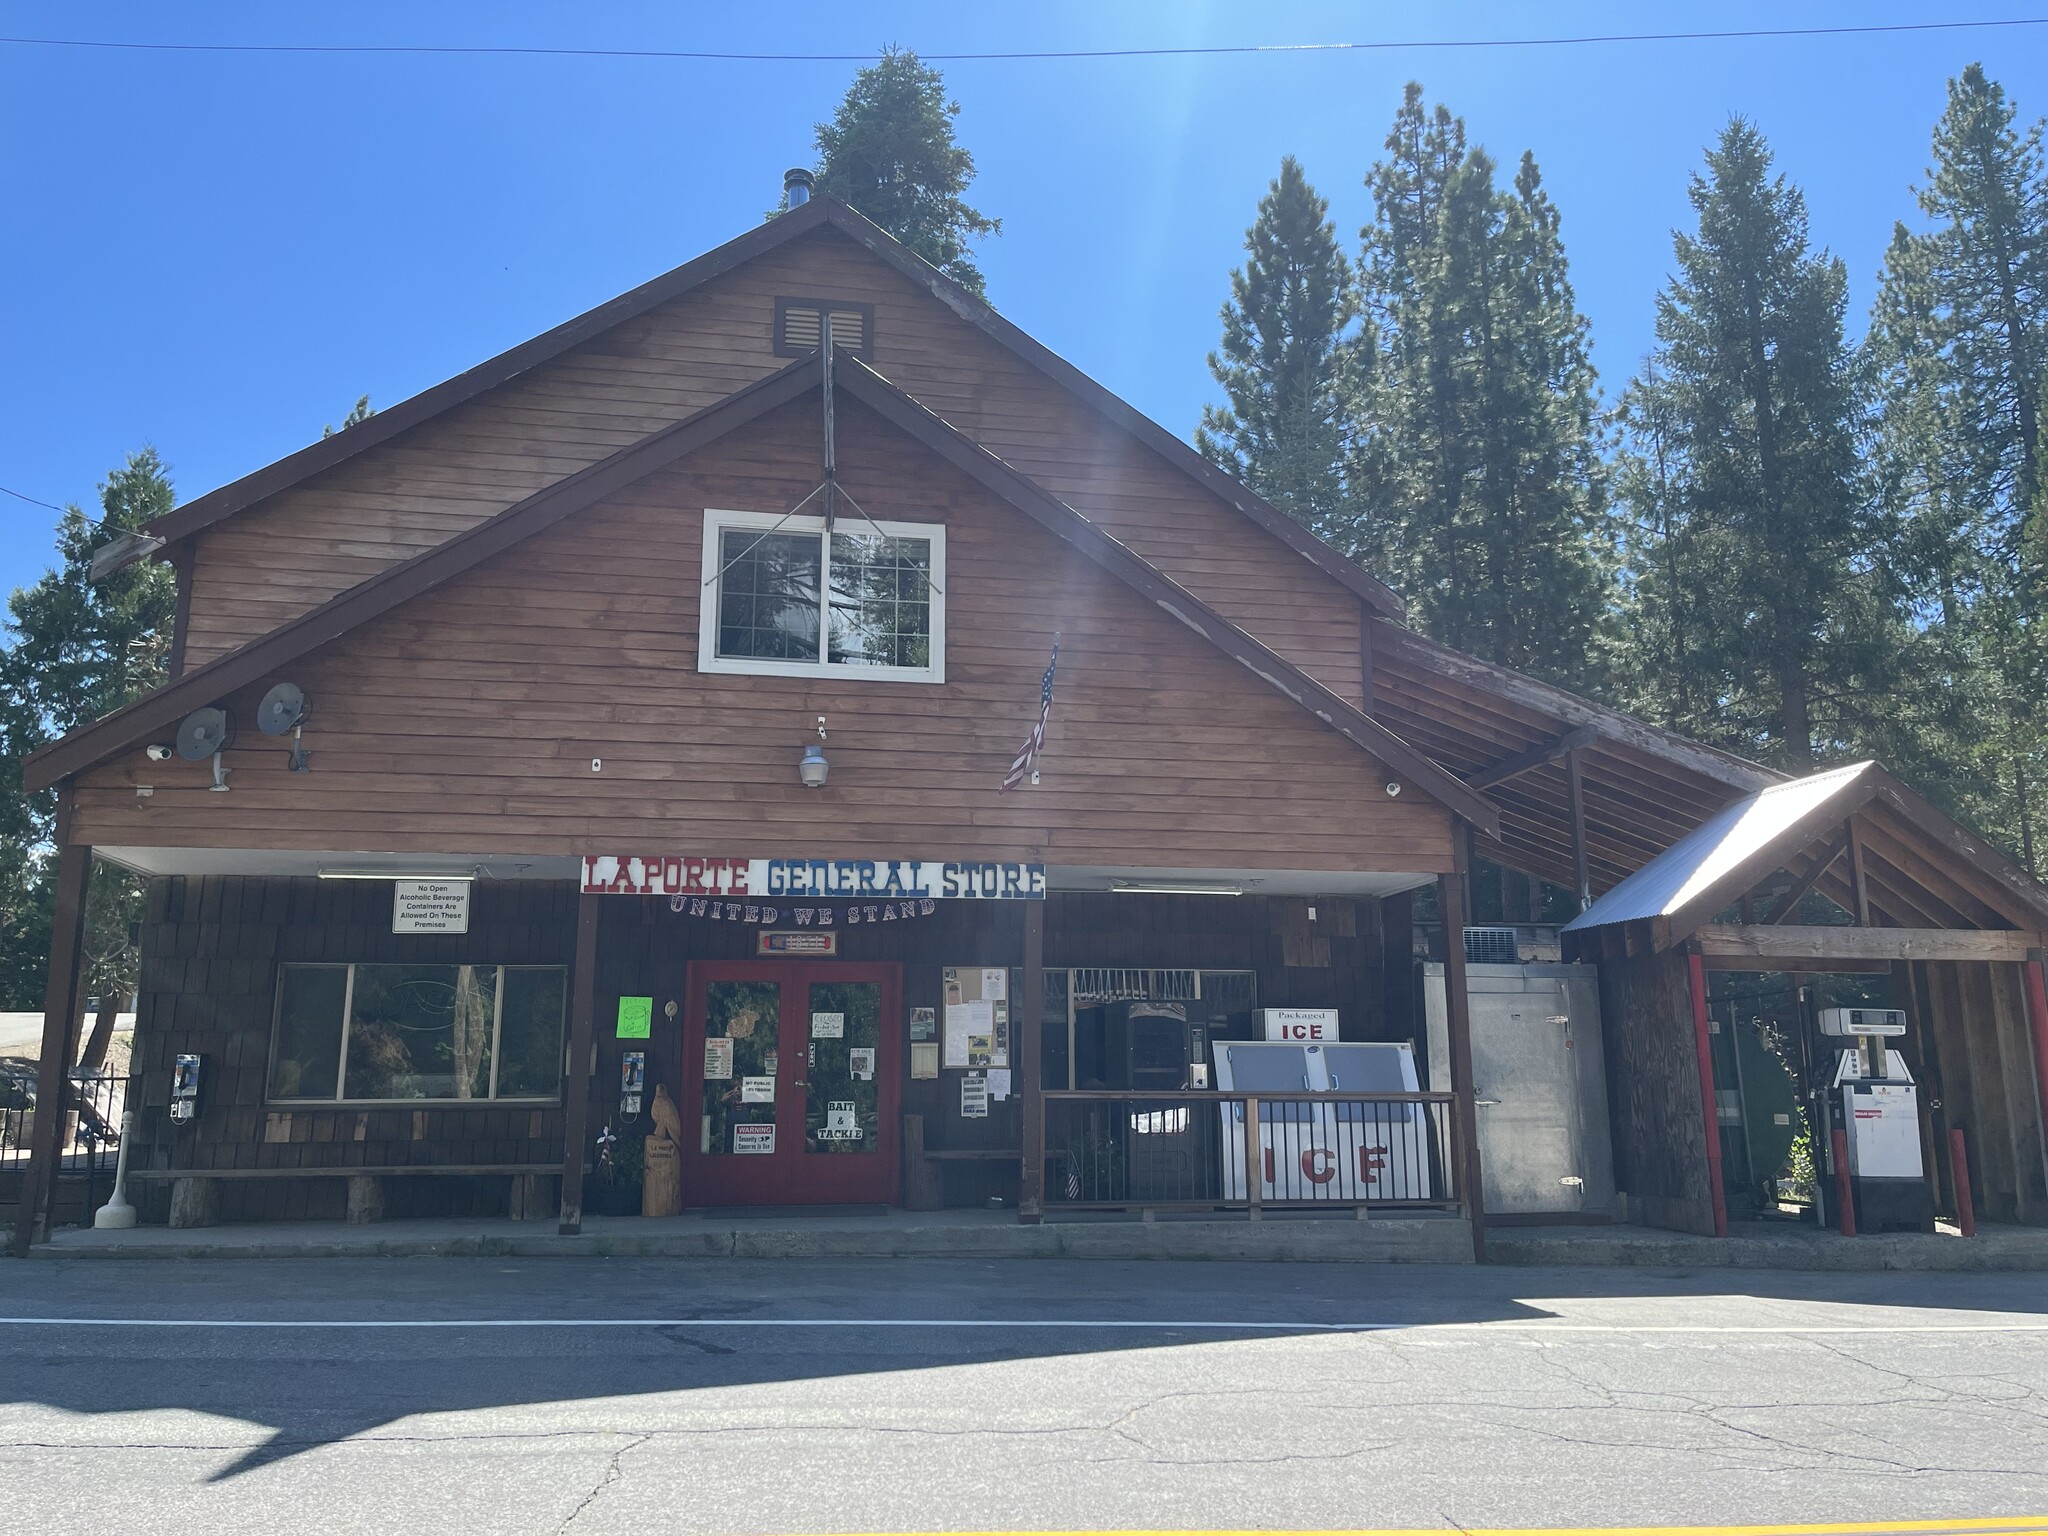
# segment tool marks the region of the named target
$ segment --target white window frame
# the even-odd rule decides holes
[[[945,682],[945,525],[883,521],[873,522],[850,512],[836,518],[836,529],[854,535],[880,533],[885,536],[925,540],[930,549],[929,592],[931,666],[920,668],[851,665],[845,663],[721,657],[717,653],[718,614],[723,562],[720,557],[722,534],[734,530],[825,535],[823,517],[793,516],[726,509],[705,510],[699,596],[700,618],[698,669],[702,673],[932,683]],[[821,648],[828,642],[829,590],[821,594]],[[821,562],[821,584],[829,589],[829,549]]]

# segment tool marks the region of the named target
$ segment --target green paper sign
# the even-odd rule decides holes
[[[650,1039],[653,1010],[653,999],[649,997],[622,997],[619,1002],[617,1029],[617,1039]]]

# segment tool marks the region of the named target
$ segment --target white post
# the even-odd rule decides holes
[[[108,1202],[95,1213],[94,1222],[95,1229],[127,1229],[136,1226],[137,1214],[125,1193],[125,1180],[131,1137],[134,1125],[134,1111],[124,1109],[121,1125],[121,1136],[118,1151],[115,1183]]]

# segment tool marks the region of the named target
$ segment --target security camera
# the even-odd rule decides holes
[[[1385,786],[1385,792],[1390,797],[1397,797],[1401,794],[1403,786],[1400,782],[1388,782]]]
[[[146,756],[151,762],[161,762],[170,760],[174,755],[174,748],[168,744],[158,743],[147,745],[145,750]]]

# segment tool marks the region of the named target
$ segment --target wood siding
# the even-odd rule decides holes
[[[705,853],[1042,859],[1050,863],[1435,872],[1449,867],[1449,813],[1418,796],[1388,797],[1381,766],[1175,621],[862,407],[840,406],[840,474],[855,499],[878,515],[948,527],[946,684],[702,675],[696,669],[703,508],[784,509],[815,484],[819,413],[807,400],[757,422],[338,640],[292,671],[309,696],[310,774],[288,774],[283,748],[248,729],[262,685],[229,702],[242,722],[229,795],[206,793],[206,764],[149,764],[139,752],[81,776],[75,836],[92,844],[565,854],[626,848]],[[1036,709],[1037,682],[1057,631],[1065,638],[1041,785],[1004,796],[996,788]],[[831,786],[801,789],[794,764],[820,713],[828,717]]]
[[[133,1064],[141,1099],[133,1166],[139,1169],[323,1168],[559,1161],[562,1137],[560,1108],[423,1101],[417,1106],[267,1108],[265,1095],[278,967],[287,962],[507,963],[568,964],[572,957],[575,892],[565,886],[508,883],[478,885],[467,936],[392,935],[390,887],[387,883],[227,877],[152,880],[140,935],[142,960]],[[221,1220],[339,1218],[345,1198],[345,1178],[222,1180]],[[389,1180],[389,1214],[503,1214],[505,1178]],[[201,1115],[190,1128],[174,1127],[166,1117],[172,1066],[181,1051],[205,1055]],[[134,1194],[145,1220],[162,1221],[170,1195],[166,1181],[137,1181]]]
[[[776,250],[197,536],[184,664],[195,665],[249,640],[388,566],[434,545],[563,477],[775,370],[774,299],[792,294],[851,300],[875,307],[873,366],[908,393],[1125,542],[1225,615],[1349,701],[1361,701],[1358,598],[846,236],[821,230]]]
[[[1941,1164],[1947,1162],[1946,1134],[1951,1127],[1963,1127],[1969,1151],[1975,1209],[1979,1219],[2034,1224],[2048,1223],[2048,1169],[2020,966],[2012,964],[1913,962],[1911,993],[1892,1001],[1911,1008],[1919,1031],[1917,1067]],[[1954,1198],[1943,1167],[1940,1185]]]

